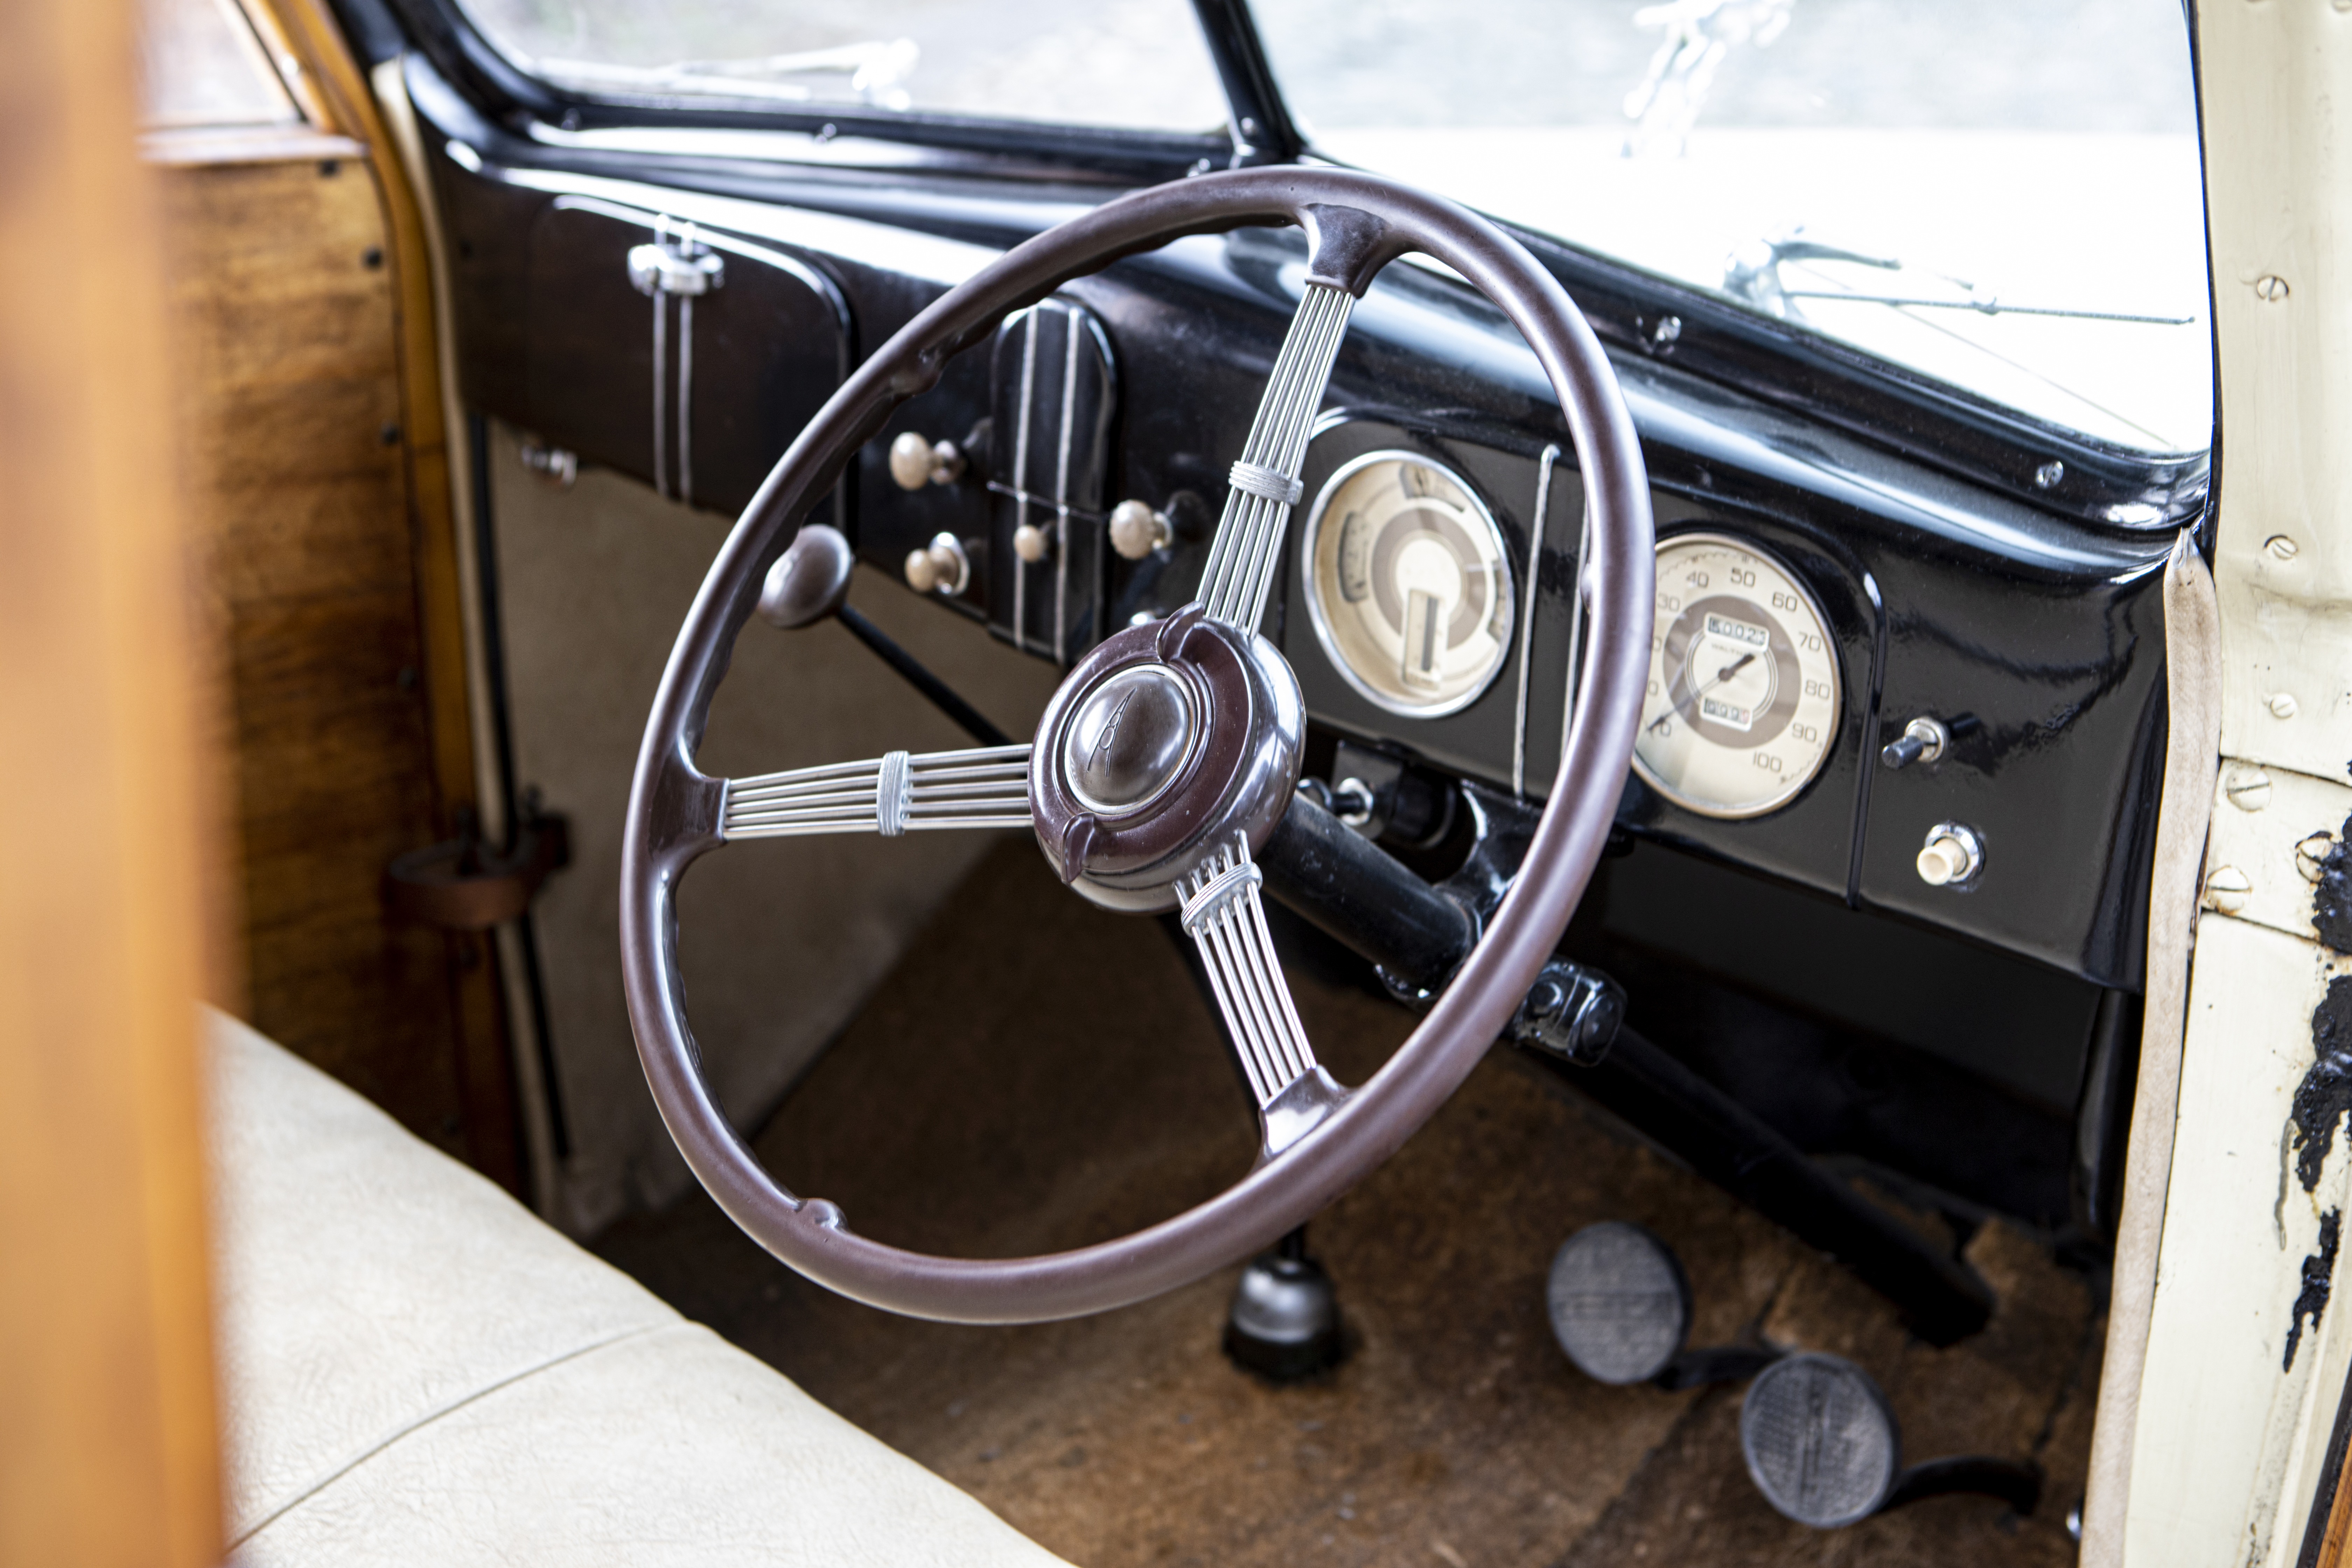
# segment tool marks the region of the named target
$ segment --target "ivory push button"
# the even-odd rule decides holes
[[[1958,886],[1970,881],[1982,869],[1983,847],[1979,836],[1965,825],[1947,822],[1931,828],[1915,862],[1919,878],[1931,887]]]
[[[928,547],[908,552],[904,567],[904,574],[908,585],[919,593],[933,593],[950,597],[962,594],[971,580],[970,562],[961,542],[952,533],[942,532],[935,536]]]

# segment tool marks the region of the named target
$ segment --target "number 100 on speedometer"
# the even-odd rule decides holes
[[[1656,563],[1657,602],[1650,675],[1633,763],[1641,776],[1673,802],[1699,814],[1729,819],[1762,816],[1790,803],[1823,766],[1840,714],[1841,693],[1835,649],[1819,605],[1793,573],[1768,554],[1727,536],[1688,533],[1660,542]]]

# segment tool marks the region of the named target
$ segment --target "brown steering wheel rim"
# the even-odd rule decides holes
[[[1402,1144],[1465,1079],[1503,1029],[1559,940],[1601,854],[1628,771],[1646,677],[1654,607],[1654,536],[1645,466],[1613,372],[1582,313],[1524,247],[1483,218],[1439,197],[1361,172],[1282,166],[1201,175],[1121,196],[1025,241],[940,297],[859,367],[787,449],[734,527],[698,589],[664,671],[635,767],[625,830],[620,894],[624,982],[641,1063],[667,1129],[702,1185],[744,1231],[794,1270],[850,1298],[910,1316],[973,1324],[1042,1321],[1122,1307],[1183,1285],[1261,1249],[1339,1197]],[[773,1180],[723,1114],[700,1072],[677,963],[676,889],[688,864],[719,844],[720,784],[693,766],[709,706],[767,572],[803,517],[898,404],[936,384],[946,360],[1068,280],[1183,236],[1288,224],[1308,231],[1311,278],[1360,293],[1381,266],[1408,250],[1429,254],[1459,272],[1505,312],[1533,349],[1563,407],[1582,478],[1592,547],[1587,575],[1589,646],[1563,764],[1517,880],[1452,983],[1389,1062],[1311,1133],[1211,1200],[1139,1232],[1069,1251],[1027,1258],[974,1260],[910,1252],[855,1235],[832,1203],[796,1196]]]

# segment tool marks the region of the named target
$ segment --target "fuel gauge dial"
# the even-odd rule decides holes
[[[1640,775],[1669,799],[1700,815],[1730,819],[1761,816],[1789,804],[1823,767],[1837,725],[1842,699],[1836,649],[1818,603],[1794,574],[1774,557],[1735,538],[1686,533],[1660,542],[1656,561],[1656,612],[1649,683],[1633,763]]]
[[[1444,467],[1412,454],[1382,451],[1359,458],[1339,469],[1315,501],[1303,540],[1308,608],[1318,638],[1335,667],[1359,692],[1386,710],[1419,718],[1459,711],[1486,689],[1507,658],[1514,618],[1512,579],[1504,539],[1492,515],[1465,481]]]

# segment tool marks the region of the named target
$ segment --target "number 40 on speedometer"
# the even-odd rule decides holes
[[[1825,762],[1840,713],[1841,693],[1835,648],[1818,605],[1792,572],[1767,553],[1730,537],[1686,533],[1660,542],[1656,562],[1656,616],[1647,693],[1633,758],[1637,773],[1666,797],[1692,811],[1719,818],[1757,817],[1786,805],[1817,774]]]

